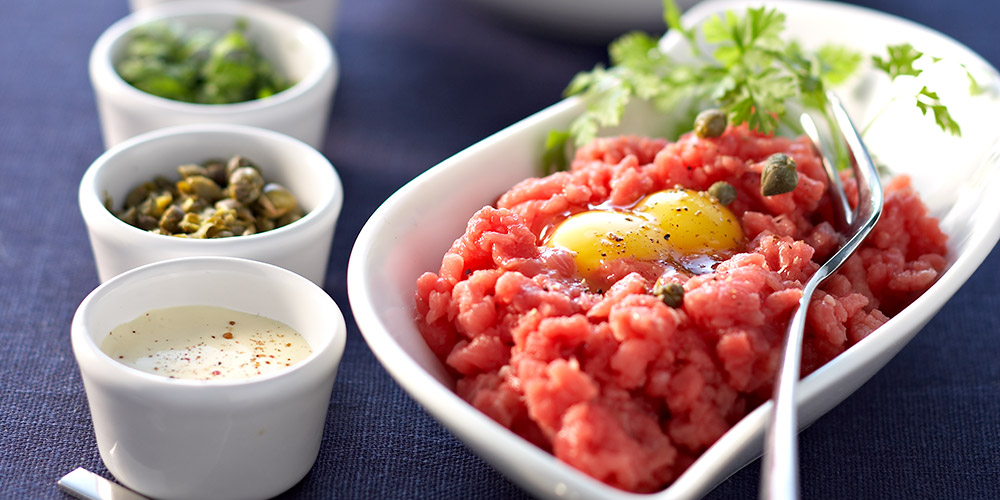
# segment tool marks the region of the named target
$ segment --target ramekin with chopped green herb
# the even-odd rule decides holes
[[[292,83],[278,71],[270,61],[262,55],[255,41],[247,36],[247,20],[238,18],[231,29],[221,32],[206,28],[192,28],[178,22],[155,21],[135,28],[124,48],[124,56],[114,67],[123,79],[137,88],[154,95],[179,101],[207,104],[228,104],[269,97],[290,87]]]
[[[96,98],[105,145],[109,148],[126,139],[145,132],[169,126],[199,123],[229,123],[267,128],[298,138],[317,148],[321,147],[325,139],[328,117],[339,74],[337,58],[326,35],[312,23],[267,5],[250,2],[211,2],[177,1],[138,11],[113,24],[97,39],[90,56],[90,75]]]

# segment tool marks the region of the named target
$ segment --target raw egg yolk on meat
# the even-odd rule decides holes
[[[650,260],[666,260],[676,263],[698,274],[700,265],[696,263],[707,257],[714,263],[723,260],[742,247],[745,241],[742,228],[736,216],[714,198],[705,193],[687,189],[671,189],[653,193],[642,199],[631,209],[595,209],[572,215],[558,225],[546,240],[546,246],[563,248],[573,253],[578,270],[583,277],[593,276],[604,263],[617,259]]]

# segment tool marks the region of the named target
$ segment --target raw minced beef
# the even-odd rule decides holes
[[[416,311],[418,326],[429,347],[455,376],[457,394],[498,422],[592,477],[628,491],[647,492],[663,489],[736,422],[770,396],[782,339],[805,282],[837,245],[823,167],[808,140],[766,136],[737,127],[714,139],[685,135],[676,142],[635,137],[601,138],[577,152],[570,171],[523,181],[472,217],[465,232],[444,256],[438,273],[424,273],[416,283]],[[739,195],[729,207],[741,220],[747,246],[705,275],[679,271],[666,262],[625,262],[608,268],[606,287],[597,289],[580,279],[571,253],[544,246],[542,236],[569,215],[603,204],[628,207],[648,193],[679,186],[703,191],[718,180],[732,184]],[[946,238],[904,176],[887,182],[883,217],[860,249],[812,296],[803,351],[803,373],[811,372],[880,326],[933,283],[945,266]],[[800,181],[793,192],[769,197],[760,195],[760,171],[767,157],[780,151],[795,160]],[[650,292],[658,275],[684,280],[683,306],[672,309]],[[849,178],[844,183],[849,196],[856,198],[856,185]]]

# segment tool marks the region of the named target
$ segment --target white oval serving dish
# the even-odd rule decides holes
[[[552,106],[468,148],[422,174],[395,193],[373,215],[358,236],[348,267],[348,290],[353,315],[370,348],[390,374],[423,407],[479,455],[532,494],[543,498],[666,499],[698,498],[760,455],[770,403],[756,409],[725,434],[669,487],[654,494],[631,494],[600,483],[554,458],[476,410],[453,392],[451,377],[426,346],[415,325],[413,296],[416,278],[425,271],[438,271],[443,254],[463,232],[469,217],[520,180],[537,175],[547,132],[565,128],[585,107],[581,101],[571,98]],[[766,2],[788,15],[786,35],[810,47],[833,41],[868,54],[883,53],[887,44],[909,43],[930,54],[964,64],[987,90],[984,96],[960,98],[969,86],[963,71],[931,76],[943,94],[960,96],[948,102],[952,113],[964,128],[961,139],[945,135],[909,103],[889,106],[865,137],[871,151],[894,171],[910,175],[918,191],[949,237],[948,268],[931,289],[874,333],[802,381],[799,395],[800,423],[804,428],[842,401],[884,366],[937,312],[981,264],[1000,237],[1000,197],[990,194],[1000,191],[1000,131],[994,124],[1000,113],[1000,76],[988,63],[960,43],[920,25],[872,10],[829,2],[782,0]],[[861,74],[837,90],[855,121],[863,124],[878,113],[894,88],[873,74]],[[654,135],[665,127],[662,119],[640,104],[631,108],[618,132]],[[685,25],[692,25],[725,10],[741,11],[760,2],[719,0],[700,3],[684,14]],[[678,52],[682,39],[673,33],[660,43],[667,52]],[[948,164],[949,175],[942,179],[940,166]],[[851,25],[850,36],[839,27]]]

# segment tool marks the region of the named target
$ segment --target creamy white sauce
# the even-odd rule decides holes
[[[312,351],[307,341],[289,326],[273,319],[214,306],[182,306],[152,310],[111,330],[100,344],[101,350],[117,361],[141,371],[170,378],[208,380],[243,378],[272,373],[286,368],[307,357]]]

